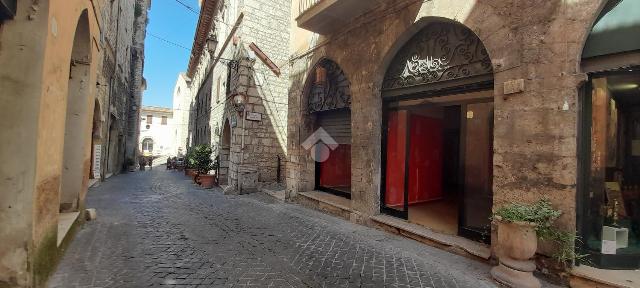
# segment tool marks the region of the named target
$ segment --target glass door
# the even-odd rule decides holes
[[[493,194],[492,185],[493,173],[492,169],[493,161],[493,102],[462,105],[462,121],[463,125],[462,133],[463,153],[462,157],[463,189],[462,205],[460,212],[459,234],[468,238],[488,243],[490,239],[490,220],[493,202]]]

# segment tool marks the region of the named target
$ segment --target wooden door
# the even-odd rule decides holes
[[[490,221],[493,199],[492,183],[493,175],[492,167],[493,155],[493,102],[487,103],[478,103],[463,105],[462,114],[464,126],[462,132],[464,146],[461,152],[463,180],[463,191],[459,234],[465,237],[485,242],[490,242]]]

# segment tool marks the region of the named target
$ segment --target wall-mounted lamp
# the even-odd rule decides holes
[[[240,112],[244,111],[245,106],[246,102],[246,95],[239,93],[236,94],[232,96],[232,101],[236,111]]]
[[[206,45],[208,52],[212,55],[214,54],[218,44],[217,35],[213,34],[208,37],[206,41]]]

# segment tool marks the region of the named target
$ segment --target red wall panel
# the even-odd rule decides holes
[[[325,161],[320,163],[320,186],[329,188],[334,187],[351,187],[351,145],[341,144],[336,149],[330,152],[329,158]]]
[[[388,116],[387,139],[387,149],[386,178],[385,205],[389,207],[398,206],[403,206],[404,202],[405,164],[406,151],[407,115],[407,111],[391,111]]]
[[[409,178],[409,203],[418,203],[442,198],[443,137],[443,127],[441,119],[434,118],[417,115],[411,115],[410,135]]]

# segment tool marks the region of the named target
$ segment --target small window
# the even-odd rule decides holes
[[[162,116],[161,121],[161,125],[167,125],[167,116]]]
[[[216,103],[219,103],[220,101],[220,89],[221,81],[221,77],[218,77],[217,81],[216,92]]]
[[[151,115],[147,115],[147,124],[152,124],[153,116]]]

